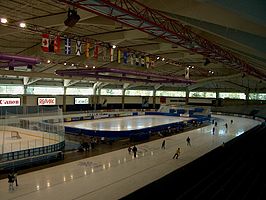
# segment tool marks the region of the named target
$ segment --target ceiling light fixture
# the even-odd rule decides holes
[[[74,9],[76,8],[71,9],[69,8],[68,12],[68,16],[66,20],[64,22],[65,25],[69,27],[71,27],[75,26],[76,23],[80,20],[80,16],[78,15],[76,10]]]
[[[26,26],[27,25],[23,22],[22,22],[18,25],[22,28],[25,28]]]
[[[1,23],[6,24],[8,22],[6,18],[1,18]]]

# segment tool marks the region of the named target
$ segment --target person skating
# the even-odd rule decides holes
[[[173,157],[173,159],[176,158],[177,160],[180,155],[180,148],[177,148],[176,152]]]

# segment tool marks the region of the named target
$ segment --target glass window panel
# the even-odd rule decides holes
[[[24,86],[20,85],[0,85],[0,94],[12,94],[10,95],[24,94]]]
[[[52,86],[54,87],[48,86],[28,86],[27,89],[27,94],[42,95],[63,95],[64,93],[64,89],[65,88],[61,87],[56,86],[58,87]]]
[[[266,100],[266,93],[250,93],[249,95],[249,99],[252,100]]]
[[[125,93],[125,95],[130,96],[153,96],[153,91],[151,90],[126,90]]]
[[[223,98],[224,100],[224,98],[235,99],[246,99],[246,97],[245,93],[229,93],[223,92],[225,93],[222,92],[220,93],[219,94],[219,98]]]
[[[186,96],[186,92],[184,91],[158,91],[160,90],[156,91],[156,96],[160,96],[173,97],[184,97]]]
[[[71,88],[66,88],[66,95],[93,95],[93,89],[92,87],[86,88],[75,88],[69,87]]]
[[[120,95],[121,97],[122,93],[122,89],[101,89],[100,94],[103,95]]]
[[[190,92],[189,95],[189,97],[193,97],[206,98],[216,98],[216,93],[214,92]]]

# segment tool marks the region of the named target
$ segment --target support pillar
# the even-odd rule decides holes
[[[63,113],[67,111],[66,108],[66,88],[68,88],[64,86],[64,90],[63,99]]]

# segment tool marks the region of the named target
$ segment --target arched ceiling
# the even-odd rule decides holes
[[[115,83],[123,85],[126,81],[108,80],[90,77],[62,77],[54,74],[55,70],[63,70],[70,67],[71,63],[75,63],[77,69],[88,65],[97,67],[126,69],[150,73],[157,73],[163,76],[173,76],[184,79],[185,68],[190,65],[195,67],[190,69],[190,79],[197,82],[190,85],[174,83],[175,84],[162,83],[163,86],[177,88],[188,87],[192,89],[204,90],[223,89],[242,91],[248,90],[266,92],[265,81],[247,74],[242,71],[210,59],[210,64],[204,65],[206,57],[179,46],[170,43],[161,39],[106,18],[81,9],[76,9],[81,18],[73,28],[64,25],[64,21],[67,17],[67,12],[70,6],[58,0],[10,0],[8,1],[0,1],[1,17],[7,18],[9,23],[0,25],[0,53],[40,58],[43,62],[30,69],[23,67],[12,70],[5,68],[6,61],[1,61],[0,83],[8,80],[25,82],[24,78],[31,80],[27,83],[34,84],[43,83],[47,77],[64,85],[63,79],[73,79],[74,83],[81,83],[75,80],[81,80],[84,85],[99,81],[111,84]],[[192,31],[225,49],[229,51],[266,75],[266,3],[262,0],[245,1],[217,0],[142,0],[138,2],[161,12],[165,15],[184,24]],[[180,64],[176,65],[169,62],[157,61],[154,68],[148,68],[121,64],[114,62],[100,60],[96,63],[91,59],[86,59],[85,56],[65,55],[63,50],[58,54],[41,52],[41,33],[50,31],[54,33],[58,32],[78,38],[88,38],[111,44],[115,44],[120,48],[126,48],[132,51],[150,54],[163,57]],[[23,29],[18,27],[18,23],[22,21],[30,25],[31,29]],[[148,88],[155,83],[145,83]],[[138,85],[142,83],[134,82],[129,84]],[[51,60],[50,64],[46,63],[47,58]],[[62,63],[68,62],[67,67]],[[207,73],[211,70],[215,73]]]

